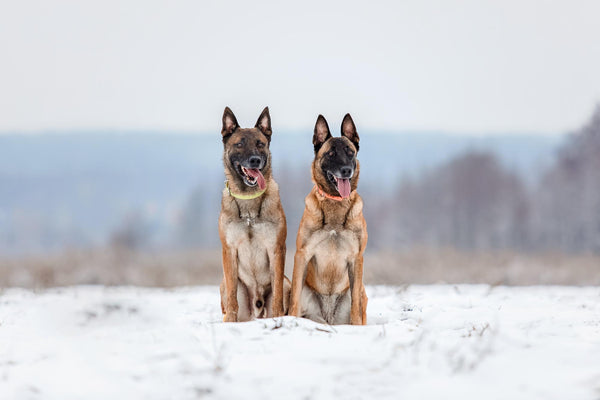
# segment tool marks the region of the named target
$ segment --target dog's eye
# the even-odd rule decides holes
[[[346,150],[346,151],[349,156],[353,156],[354,155],[354,151],[349,148],[349,146],[347,146],[345,150]]]
[[[243,146],[243,142],[239,142],[235,144],[235,147],[238,148],[242,148]]]
[[[331,157],[335,156],[335,152],[334,150],[330,150],[327,154],[330,158]]]
[[[258,140],[256,145],[258,148],[262,148],[266,145],[263,142],[259,141]]]

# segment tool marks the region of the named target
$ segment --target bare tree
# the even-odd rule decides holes
[[[516,247],[523,247],[526,241],[529,211],[527,201],[527,196],[522,183],[517,176],[503,169],[491,153],[470,152],[460,156],[426,174],[418,181],[406,181],[400,186],[396,196],[396,204],[392,206],[393,224],[396,228],[394,238],[401,244],[420,244],[440,246],[452,246],[464,249],[482,249]]]
[[[588,123],[579,130],[571,134],[567,142],[559,150],[555,164],[547,172],[541,181],[535,197],[532,201],[535,206],[534,221],[534,231],[537,246],[548,248],[555,248],[565,251],[573,252],[592,251],[600,254],[600,105],[598,105]]]

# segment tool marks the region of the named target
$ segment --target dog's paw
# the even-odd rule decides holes
[[[226,313],[223,318],[223,322],[237,322],[237,314],[235,313],[229,312],[231,313]]]
[[[274,307],[272,311],[272,316],[275,318],[280,317],[285,315],[285,314],[282,308],[276,308]]]
[[[299,317],[299,309],[296,307],[290,307],[288,314],[290,316],[294,316]]]

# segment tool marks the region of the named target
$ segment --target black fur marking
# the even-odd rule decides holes
[[[346,167],[352,167],[353,175],[351,179],[354,178],[354,172],[356,169],[356,152],[348,145],[347,141],[342,138],[331,138],[332,143],[329,151],[322,156],[321,167],[323,176],[327,177],[327,181],[333,192],[337,191],[337,183],[335,177],[342,177],[341,168]]]

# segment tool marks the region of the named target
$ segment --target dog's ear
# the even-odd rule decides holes
[[[223,125],[222,126],[222,135],[224,142],[239,126],[237,120],[234,114],[229,107],[226,107],[223,114],[222,121]]]
[[[323,116],[319,115],[316,122],[314,130],[313,141],[314,149],[316,154],[324,143],[330,138],[332,137],[327,122]]]
[[[271,120],[268,107],[265,107],[265,108],[262,112],[257,121],[255,127],[259,129],[267,138],[270,141],[272,133],[271,124]]]
[[[357,152],[359,149],[359,142],[360,138],[359,137],[354,123],[349,113],[345,115],[345,116],[342,122],[341,129],[342,136],[347,138],[355,145]]]

